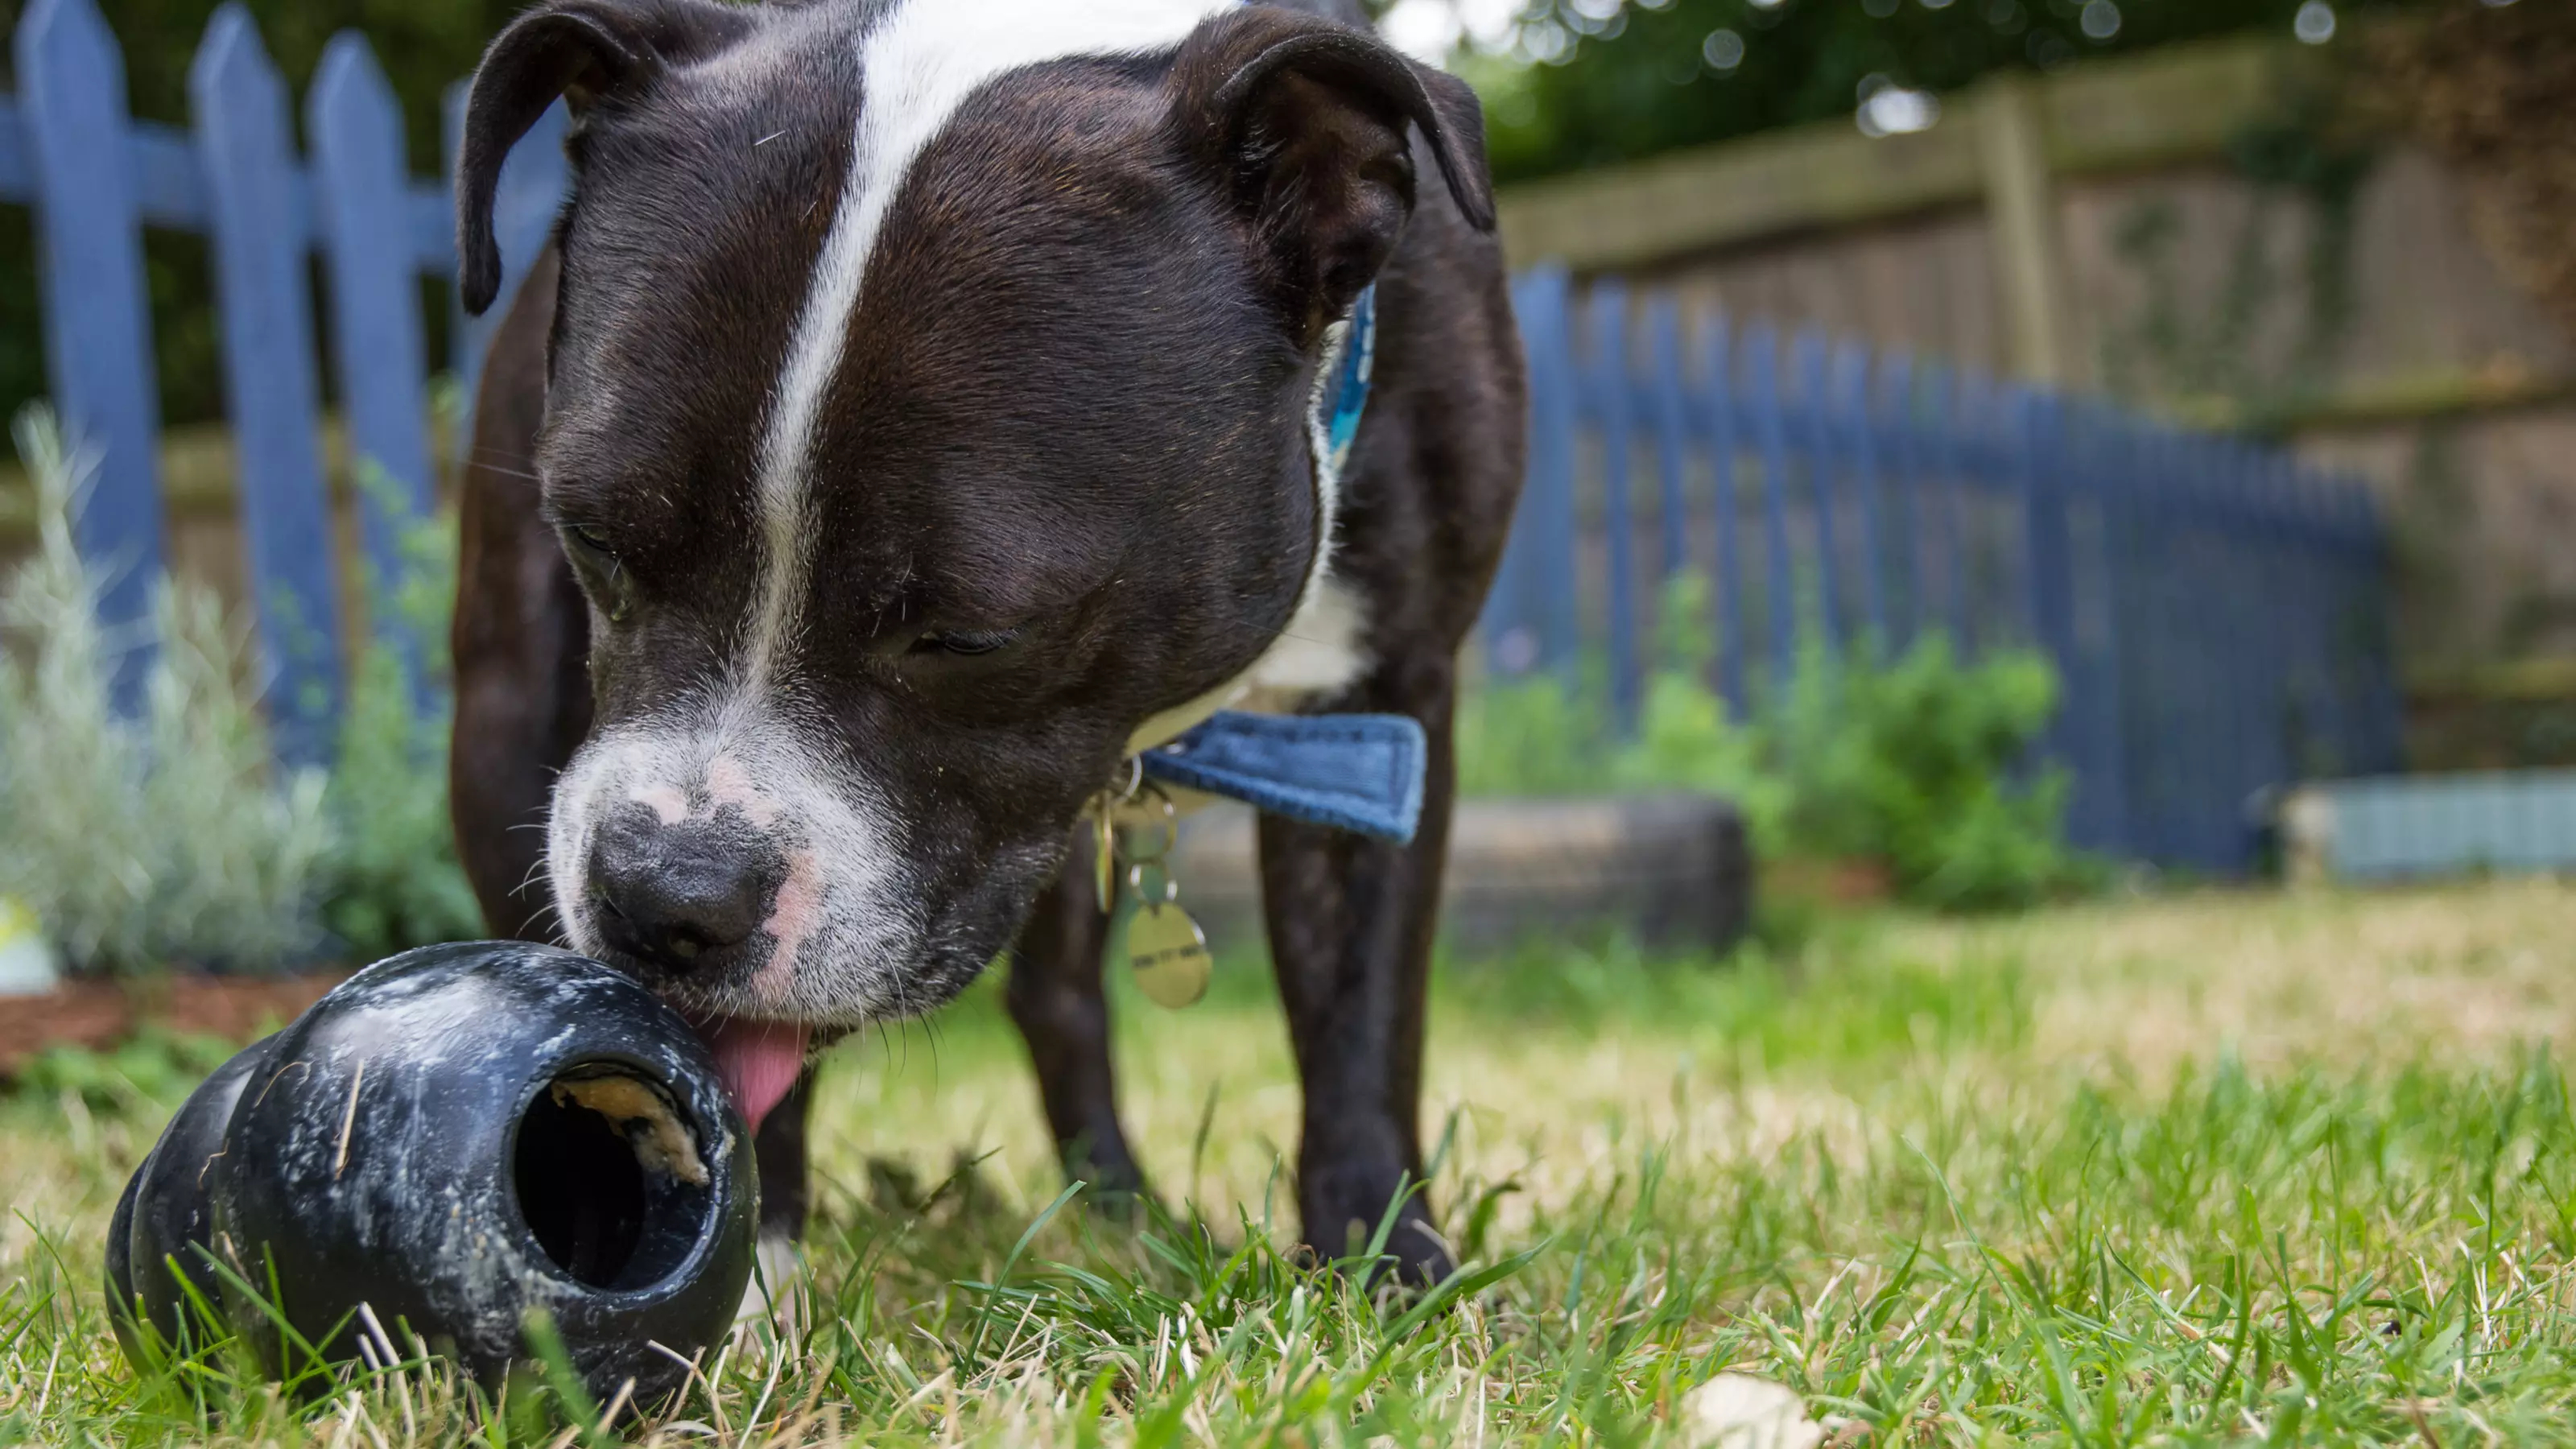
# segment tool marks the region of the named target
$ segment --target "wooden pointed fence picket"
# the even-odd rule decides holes
[[[13,36],[18,95],[0,98],[0,201],[34,208],[51,401],[92,466],[91,490],[76,526],[81,551],[111,571],[103,612],[112,624],[139,619],[165,560],[156,377],[140,244],[146,225],[209,237],[244,553],[280,752],[300,762],[327,758],[343,680],[338,580],[321,443],[325,394],[316,347],[332,358],[331,392],[357,463],[363,557],[387,578],[396,572],[402,523],[433,500],[429,369],[420,279],[452,277],[455,268],[448,186],[409,176],[402,111],[366,41],[352,31],[332,40],[302,109],[308,154],[296,150],[295,106],[246,8],[228,3],[214,14],[187,78],[191,126],[184,130],[129,118],[120,51],[92,0],[34,0]],[[503,243],[515,276],[541,245],[565,186],[559,109],[514,156],[502,190]],[[469,378],[489,332],[483,324],[453,326],[452,367]],[[310,276],[317,261],[323,280],[319,338]]]
[[[1714,682],[1741,715],[1813,651],[1896,650],[1935,630],[1966,652],[2012,644],[2043,650],[2060,675],[2064,705],[2043,746],[2072,783],[2069,830],[2078,845],[2116,855],[2234,874],[2254,863],[2257,807],[2268,792],[2300,780],[2397,768],[2400,718],[2390,647],[2386,533],[2363,484],[2306,469],[2284,449],[2171,428],[2094,400],[2059,396],[1802,332],[1790,337],[1605,280],[1580,290],[1559,270],[1526,274],[1514,289],[1532,379],[1531,464],[1520,519],[1483,620],[1488,661],[1499,676],[1599,662],[1614,721],[1633,731],[1652,662],[1651,634],[1664,580],[1687,569],[1708,579]]]
[[[2398,754],[2381,526],[2358,484],[2312,476],[2279,451],[2163,428],[2104,408],[1800,332],[1791,338],[1602,281],[1580,298],[1564,273],[1541,268],[1515,286],[1532,376],[1530,481],[1483,633],[1500,674],[1604,660],[1616,718],[1633,727],[1664,579],[1689,569],[1711,579],[1715,683],[1739,710],[1798,665],[1803,644],[1894,649],[1935,628],[1971,649],[2027,642],[2056,660],[2069,701],[2046,746],[2073,778],[2076,839],[2102,851],[2231,871],[2248,863],[2245,804],[2262,790],[2311,775],[2387,768]],[[117,45],[91,0],[33,0],[14,35],[19,94],[0,98],[0,202],[34,208],[51,400],[96,467],[77,542],[116,579],[103,606],[112,623],[138,618],[165,558],[155,374],[140,239],[146,225],[210,237],[241,533],[280,752],[299,762],[329,758],[345,654],[321,435],[326,398],[342,415],[360,484],[361,558],[391,577],[403,523],[434,497],[423,279],[454,276],[448,184],[407,174],[403,115],[366,41],[352,32],[332,40],[299,114],[246,9],[229,3],[214,15],[189,77],[190,129],[131,120]],[[507,277],[519,277],[544,241],[567,186],[559,106],[513,153],[497,197]],[[470,388],[496,310],[479,323],[451,313],[449,366]],[[461,87],[442,117],[451,161],[461,122]]]

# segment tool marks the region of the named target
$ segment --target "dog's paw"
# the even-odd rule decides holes
[[[1140,1216],[1151,1198],[1141,1169],[1120,1143],[1115,1150],[1103,1150],[1080,1140],[1063,1150],[1062,1165],[1067,1181],[1085,1183],[1084,1201],[1096,1214],[1115,1219],[1134,1219]]]
[[[739,1334],[765,1323],[784,1340],[799,1335],[806,1319],[803,1254],[798,1244],[785,1234],[765,1232],[758,1239],[754,1272],[736,1316],[734,1328]]]
[[[1300,1195],[1307,1247],[1318,1259],[1359,1269],[1373,1281],[1385,1275],[1407,1286],[1426,1287],[1439,1283],[1454,1271],[1454,1258],[1431,1215],[1421,1187],[1402,1172],[1337,1169],[1311,1171]],[[1370,1253],[1382,1223],[1388,1227],[1382,1244]],[[1391,1202],[1395,1205],[1392,1224],[1386,1223]]]

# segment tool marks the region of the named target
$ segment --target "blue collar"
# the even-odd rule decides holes
[[[1169,742],[1147,750],[1138,757],[1144,777],[1171,785],[1241,800],[1266,813],[1409,844],[1418,824],[1428,754],[1422,726],[1410,716],[1378,714],[1272,716],[1223,709]],[[1371,387],[1377,331],[1373,284],[1356,301],[1347,326],[1328,347],[1325,386],[1318,391],[1309,424],[1321,452],[1315,461],[1318,492],[1337,487],[1350,456]]]
[[[1338,355],[1333,362],[1331,383],[1315,408],[1327,443],[1327,456],[1317,461],[1336,481],[1343,475],[1371,389],[1376,338],[1375,288],[1373,282],[1357,297]]]
[[[1422,725],[1410,716],[1359,713],[1294,716],[1221,711],[1173,741],[1143,753],[1138,760],[1146,779],[1239,800],[1264,812],[1398,843],[1409,843],[1417,828],[1424,786],[1427,745]]]

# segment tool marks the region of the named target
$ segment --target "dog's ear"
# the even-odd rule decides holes
[[[752,11],[712,0],[548,0],[512,21],[489,46],[470,86],[455,183],[461,296],[468,312],[479,315],[493,302],[501,282],[501,260],[494,232],[494,202],[502,165],[512,147],[560,96],[579,114],[604,98],[640,95],[664,69],[718,51],[751,29]]]
[[[1408,128],[1419,128],[1459,210],[1477,229],[1491,231],[1496,217],[1484,152],[1481,108],[1471,88],[1453,76],[1412,62],[1368,33],[1284,9],[1254,5],[1205,23],[1186,41],[1173,67],[1173,117],[1182,147],[1214,170],[1241,209],[1302,340],[1345,311],[1389,258],[1415,206],[1415,175]]]

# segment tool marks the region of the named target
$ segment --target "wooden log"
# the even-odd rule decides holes
[[[1741,817],[1730,801],[1704,794],[1672,794],[1552,799],[1483,799],[1461,802],[1455,823],[1443,898],[1442,937],[1451,951],[1490,954],[1530,938],[1575,938],[1621,930],[1658,949],[1722,952],[1741,940],[1751,923],[1754,866]],[[1172,861],[1182,900],[1219,950],[1259,947],[1263,937],[1253,814],[1246,808],[1223,805],[1187,819]]]

